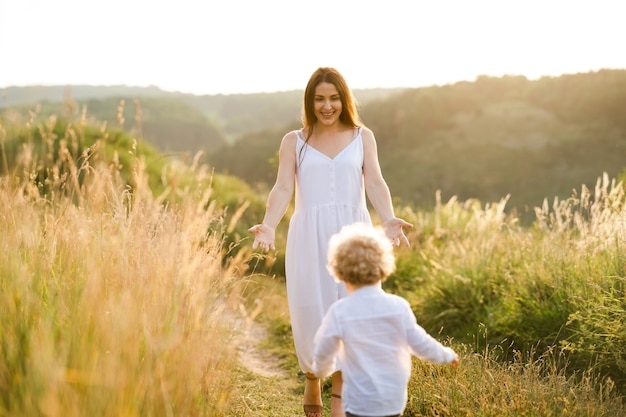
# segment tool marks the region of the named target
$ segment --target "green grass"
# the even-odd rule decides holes
[[[574,371],[589,368],[611,378],[621,386],[626,380],[626,369],[623,362],[626,331],[621,317],[626,308],[624,293],[625,268],[623,250],[626,239],[626,202],[623,185],[605,177],[600,179],[593,193],[584,187],[579,195],[545,208],[538,213],[538,219],[531,228],[520,227],[515,218],[504,214],[504,201],[481,208],[477,202],[439,202],[434,212],[420,213],[406,212],[406,218],[417,226],[410,236],[414,247],[398,251],[399,270],[390,281],[390,288],[409,299],[426,330],[442,333],[462,343],[472,343],[478,323],[489,329],[489,344],[499,344],[505,340],[515,348],[522,351],[533,348],[543,351],[556,346],[569,352]]]
[[[453,346],[460,355],[459,368],[435,365],[414,359],[412,377],[408,387],[409,399],[404,416],[617,416],[626,412],[626,407],[615,383],[583,370],[578,373],[569,372],[570,365],[567,353],[552,349],[540,354],[533,350],[524,353],[505,344],[491,345],[487,329],[480,324],[475,330],[476,340],[470,345],[439,337],[444,344]],[[238,385],[241,392],[238,412],[231,415],[252,416],[284,416],[299,415],[305,378],[298,370],[284,303],[282,308],[275,303],[284,298],[284,291],[275,280],[259,281],[260,289],[249,292],[250,300],[261,296],[270,301],[257,319],[271,330],[269,337],[258,345],[278,357],[285,376],[280,378],[268,378],[242,371],[238,373]],[[323,399],[328,414],[330,400],[330,381],[326,379],[323,383]]]
[[[438,202],[434,211],[417,212],[405,207],[401,215],[416,226],[410,233],[412,248],[396,248],[398,270],[384,285],[386,290],[404,296],[411,302],[420,323],[431,333],[461,352],[461,364],[456,370],[415,361],[413,377],[409,387],[410,399],[405,416],[462,416],[555,416],[566,415],[589,416],[611,416],[624,414],[625,341],[624,322],[624,256],[626,205],[622,183],[600,178],[594,192],[583,187],[579,195],[539,210],[537,222],[530,228],[520,226],[518,220],[505,213],[506,200],[482,206],[477,200]],[[267,344],[282,359],[292,374],[297,373],[287,317],[274,303],[259,317],[273,330]]]
[[[574,416],[613,416],[622,415],[626,409],[623,403],[615,394],[615,387],[609,383],[602,383],[591,377],[586,376],[580,380],[568,376],[560,370],[561,364],[550,355],[523,357],[518,352],[510,363],[501,363],[501,352],[492,352],[488,350],[476,353],[460,350],[462,359],[458,368],[441,367],[423,363],[415,363],[409,389],[409,403],[404,416]]]

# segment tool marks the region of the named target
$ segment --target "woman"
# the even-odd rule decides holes
[[[386,236],[396,245],[410,245],[402,229],[413,227],[410,223],[395,217],[390,192],[381,172],[374,135],[360,120],[352,94],[343,76],[334,68],[323,67],[316,70],[310,78],[305,90],[303,104],[303,128],[286,134],[283,138],[279,150],[279,164],[276,182],[269,194],[263,222],[250,228],[249,232],[255,235],[253,249],[260,248],[265,251],[275,250],[275,229],[286,212],[295,189],[295,209],[289,224],[285,260],[287,291],[292,330],[299,365],[306,376],[303,405],[306,417],[321,417],[322,405],[320,381],[313,374],[313,360],[314,336],[330,304],[347,295],[344,284],[336,282],[327,269],[327,251],[329,238],[345,225],[357,222],[372,224],[366,203],[366,195],[382,221]],[[332,378],[331,416],[335,417],[344,416],[341,401],[342,378],[339,365]]]

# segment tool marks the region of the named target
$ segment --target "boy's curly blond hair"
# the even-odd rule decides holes
[[[354,285],[370,285],[385,279],[395,271],[395,260],[392,244],[380,229],[361,223],[356,223],[343,227],[340,232],[332,236],[329,242],[328,259],[328,268],[331,274],[336,278]]]

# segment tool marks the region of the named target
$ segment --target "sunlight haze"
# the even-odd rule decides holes
[[[0,0],[0,88],[29,85],[103,85],[156,86],[165,90],[199,94],[225,94],[281,91],[303,89],[311,73],[319,66],[333,66],[343,73],[352,88],[398,87],[417,87],[475,79],[479,75],[523,75],[531,79],[610,68],[626,69],[626,55],[623,51],[626,28],[621,0],[569,1],[477,1],[451,0],[434,2],[405,0],[369,1],[347,0],[294,1],[284,0],[175,1],[117,0]]]

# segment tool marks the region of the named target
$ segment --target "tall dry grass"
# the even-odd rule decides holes
[[[419,361],[414,362],[412,379],[409,385],[409,400],[404,417],[511,417],[526,416],[549,417],[565,416],[588,417],[611,417],[624,415],[626,407],[617,393],[615,384],[586,372],[576,375],[565,372],[566,358],[553,352],[523,354],[517,350],[509,363],[501,360],[505,346],[486,346],[481,352],[471,352],[468,345],[455,345],[462,359],[457,368],[438,366]]]
[[[398,250],[398,270],[386,288],[409,298],[420,323],[430,332],[453,341],[467,351],[455,372],[438,372],[427,366],[413,377],[410,391],[416,400],[408,406],[406,415],[495,416],[538,415],[614,416],[626,414],[624,401],[626,321],[626,264],[624,254],[626,242],[626,201],[623,184],[603,175],[591,190],[584,186],[569,199],[537,208],[537,221],[530,227],[522,227],[514,216],[505,214],[506,199],[483,206],[475,199],[463,202],[453,199],[445,203],[438,200],[434,212],[407,212],[404,217],[416,225],[410,236],[414,246]]]
[[[193,190],[175,206],[170,206],[150,193],[145,166],[140,158],[134,158],[132,190],[123,181],[115,164],[90,163],[87,156],[80,165],[67,152],[61,151],[55,165],[65,167],[48,175],[45,195],[33,168],[38,166],[34,154],[25,149],[21,167],[23,177],[5,176],[0,179],[0,386],[0,416],[217,416],[226,414],[235,388],[231,375],[235,353],[230,344],[224,312],[230,305],[239,303],[241,279],[245,270],[245,250],[232,259],[224,256],[223,235],[207,231],[217,215],[210,199],[211,188]]]

